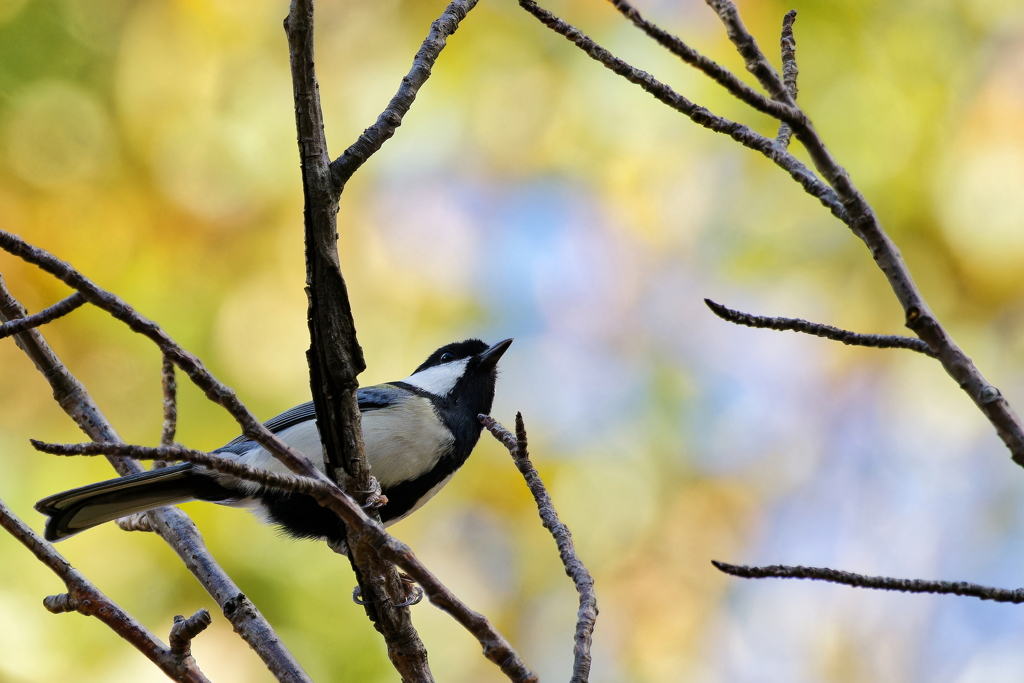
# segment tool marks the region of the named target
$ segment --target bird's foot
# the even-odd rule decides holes
[[[393,603],[393,607],[397,608],[408,607],[418,604],[424,596],[424,592],[409,575],[399,571],[399,576],[406,590],[406,599],[399,603]],[[355,603],[361,606],[370,605],[370,600],[365,600],[362,595],[361,588],[357,585],[352,592],[352,598]]]
[[[388,498],[382,494],[382,489],[375,477],[371,476],[370,481],[371,490],[367,491],[358,491],[356,492],[367,496],[361,506],[365,509],[377,509],[384,506],[388,503]]]

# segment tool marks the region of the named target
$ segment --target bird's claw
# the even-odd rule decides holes
[[[382,494],[382,490],[375,477],[371,476],[370,481],[371,490],[367,491],[358,491],[358,493],[366,495],[366,499],[362,504],[362,508],[367,509],[377,509],[384,506],[388,503],[388,498]]]
[[[414,579],[403,572],[399,572],[400,579],[407,588],[407,599],[400,603],[392,603],[395,608],[409,607],[418,604],[422,599],[424,595],[423,589],[417,585]],[[361,589],[358,585],[352,590],[352,598],[355,603],[361,606],[369,605],[371,601],[363,599]]]

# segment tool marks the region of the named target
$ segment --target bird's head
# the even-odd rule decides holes
[[[514,340],[507,339],[489,346],[477,338],[449,344],[438,349],[403,382],[475,412],[488,413],[492,404],[496,382],[498,361]]]

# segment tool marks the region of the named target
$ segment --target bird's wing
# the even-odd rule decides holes
[[[364,413],[389,407],[408,398],[410,394],[402,388],[388,384],[383,384],[358,389],[357,394],[358,405],[360,412]],[[270,419],[263,424],[272,432],[276,434],[296,425],[316,418],[315,410],[313,402],[307,402],[294,407]],[[253,442],[244,435],[240,435],[217,451],[228,451],[240,454],[250,450]]]

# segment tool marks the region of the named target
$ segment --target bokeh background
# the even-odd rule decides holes
[[[601,613],[594,639],[594,682],[1016,682],[1024,669],[1024,610],[961,598],[888,594],[803,582],[742,582],[716,573],[708,560],[831,566],[859,572],[1019,586],[1024,582],[1024,477],[984,419],[935,362],[908,352],[853,349],[822,340],[729,326],[704,309],[703,296],[753,312],[804,317],[866,332],[901,333],[902,313],[862,244],[767,160],[686,120],[604,69],[507,0],[483,0],[453,37],[401,130],[348,184],[339,214],[341,256],[368,365],[364,385],[405,377],[437,345],[471,336],[517,339],[504,360],[494,415],[508,425],[522,409],[532,436],[532,453],[597,582]],[[56,253],[163,325],[265,419],[307,398],[300,188],[281,0],[3,0],[0,4],[0,226]],[[774,59],[783,12],[797,6],[800,100],[891,231],[933,308],[988,377],[1024,411],[1024,5],[1015,0],[797,1],[742,2],[745,20]],[[508,454],[488,437],[456,479],[419,514],[392,528],[468,603],[491,616],[547,681],[568,679],[576,596]],[[322,544],[285,540],[243,511],[189,504],[212,550],[317,681],[397,681],[380,640],[350,598],[351,571]],[[0,682],[159,682],[163,675],[100,624],[77,615],[50,616],[40,603],[60,582],[11,539],[0,535]],[[319,2],[317,59],[329,143],[337,156],[372,121],[393,93],[443,1]],[[215,624],[193,644],[200,666],[218,683],[272,680],[161,540],[105,526],[60,544],[61,551],[118,602],[163,636],[175,614],[213,607]],[[0,341],[0,497],[38,530],[44,521],[30,506],[43,495],[110,476],[106,462],[50,459],[31,450],[26,439],[81,440],[13,341]],[[152,345],[88,307],[43,330],[128,442],[154,444],[160,431],[159,356]],[[697,102],[772,135],[773,123],[750,112],[653,44],[600,0],[549,0],[546,5]],[[500,681],[472,638],[426,603],[413,611],[439,682]],[[645,0],[643,11],[722,63],[743,72],[714,14],[698,0]],[[181,389],[180,442],[211,450],[237,434],[232,420],[191,387]],[[52,279],[0,253],[0,273],[33,312],[68,294]]]

